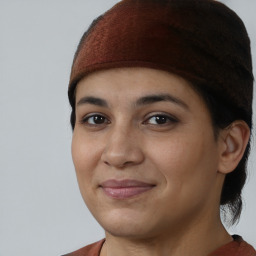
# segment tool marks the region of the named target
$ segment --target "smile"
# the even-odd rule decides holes
[[[126,199],[137,196],[150,190],[155,187],[155,185],[146,183],[140,181],[134,180],[108,180],[104,182],[100,185],[100,186],[106,195],[112,198],[117,199]]]

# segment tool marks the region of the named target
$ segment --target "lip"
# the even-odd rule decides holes
[[[146,192],[150,190],[156,186],[154,184],[146,183],[141,181],[128,179],[124,180],[118,180],[112,179],[104,182],[100,184],[100,186],[106,195],[112,198],[117,199],[126,199],[134,197]]]

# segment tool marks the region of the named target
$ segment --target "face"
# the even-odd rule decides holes
[[[190,224],[194,221],[210,218],[218,212],[221,186],[223,181],[217,172],[219,160],[219,143],[214,134],[210,116],[204,102],[187,81],[179,77],[163,71],[144,68],[124,68],[101,71],[91,74],[79,82],[76,93],[76,121],[72,144],[72,154],[81,193],[86,204],[96,219],[108,233],[116,236],[144,238],[172,232]]]

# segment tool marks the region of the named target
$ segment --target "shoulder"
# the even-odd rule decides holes
[[[249,244],[242,239],[243,238],[237,235],[234,235],[233,238],[235,240],[221,247],[209,255],[210,256],[256,256],[256,252],[254,248]]]
[[[86,246],[76,251],[63,255],[64,256],[99,256],[100,252],[104,242],[105,242],[105,239],[101,240],[92,244]]]

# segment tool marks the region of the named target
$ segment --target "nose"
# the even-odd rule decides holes
[[[109,166],[117,168],[122,169],[128,166],[138,165],[144,161],[144,156],[141,145],[139,135],[134,131],[132,131],[123,127],[117,127],[111,131],[107,136],[105,148],[101,156],[102,161]]]

